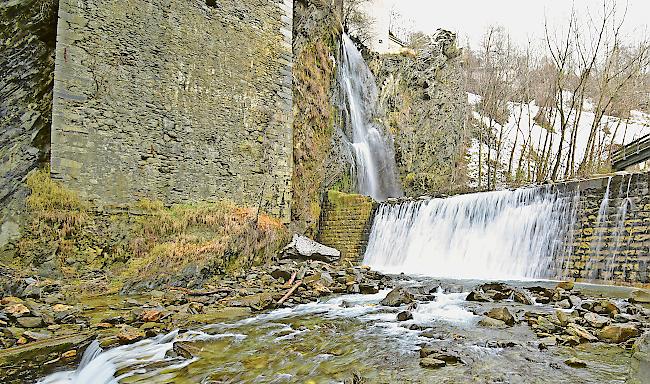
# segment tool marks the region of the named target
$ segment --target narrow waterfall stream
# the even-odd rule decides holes
[[[448,198],[405,202],[398,204],[383,204],[379,209],[372,228],[364,263],[385,272],[413,274],[447,278],[495,279],[528,279],[556,277],[558,273],[554,261],[563,255],[566,234],[573,221],[572,196],[559,194],[548,188],[527,188],[521,189],[462,195]]]
[[[402,191],[398,180],[394,156],[392,137],[373,121],[377,115],[377,105],[378,93],[375,79],[359,51],[349,37],[344,34],[342,40],[342,58],[338,74],[341,91],[342,105],[346,126],[349,127],[352,135],[349,139],[354,158],[353,171],[356,181],[357,189],[359,193],[370,196],[377,200],[382,201],[390,197],[402,197]]]

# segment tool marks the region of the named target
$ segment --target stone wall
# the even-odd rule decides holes
[[[265,211],[288,220],[290,212],[292,166],[292,129],[291,124],[292,88],[292,0],[242,0],[238,1],[174,0],[61,0],[60,5],[54,86],[51,166],[52,176],[99,205],[117,205],[144,198],[157,199],[170,203],[231,199],[240,204],[262,207]]]
[[[467,107],[467,98],[464,86],[461,51],[456,46],[456,36],[451,32],[440,30],[433,37],[420,37],[420,43],[414,55],[375,55],[368,63],[376,76],[380,93],[380,106],[386,113],[385,123],[394,136],[396,161],[406,196],[430,195],[435,192],[449,192],[466,185],[465,158],[467,136],[465,126]]]
[[[567,229],[564,251],[555,260],[558,272],[557,278],[625,285],[650,286],[650,173],[613,175],[611,179],[607,203],[603,204],[609,178],[605,177],[573,182],[561,183],[554,185],[559,194],[566,198],[574,209],[568,209],[575,217],[573,226]],[[346,259],[361,262],[367,243],[376,205],[370,198],[358,195],[351,195],[330,191],[321,216],[319,242],[341,250]],[[599,219],[602,204],[604,214]]]
[[[374,214],[377,203],[370,198],[365,196],[334,191],[329,191],[322,210],[318,239],[321,243],[340,250],[342,260],[349,260],[356,264],[361,262],[366,248]]]
[[[611,177],[607,177],[567,184],[567,188],[573,193],[577,190],[579,197],[576,208],[576,218],[570,255],[560,262],[566,276],[579,280],[606,281],[613,281],[619,284],[650,284],[650,173],[638,173],[634,174],[619,174]],[[608,181],[610,185],[607,202],[603,203]],[[599,219],[602,204],[604,214]]]
[[[49,153],[52,92],[53,80],[57,1],[27,0],[16,0],[0,4],[0,247],[18,233],[17,213],[22,211],[25,192],[24,179],[30,171],[47,161]]]

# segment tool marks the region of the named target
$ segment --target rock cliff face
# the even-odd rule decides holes
[[[115,205],[147,198],[176,203],[230,199],[242,205],[257,206],[278,217],[289,220],[292,167],[292,136],[291,132],[292,0],[261,1],[257,0],[228,1],[134,0],[116,1],[102,0],[61,0],[59,17],[54,94],[51,168],[53,177],[62,180],[66,186],[101,205]]]
[[[340,44],[342,1],[316,0],[295,1],[294,8],[294,36],[293,49],[295,58],[293,92],[294,107],[293,142],[294,164],[292,202],[292,219],[299,231],[311,235],[315,235],[321,211],[321,206],[326,190],[334,184],[345,172],[347,165],[339,160],[340,150],[336,135],[335,122],[337,114],[333,100],[336,72],[335,64]]]
[[[15,220],[15,213],[22,210],[25,191],[23,180],[29,171],[48,161],[50,139],[51,109],[54,63],[54,49],[56,37],[56,27],[57,1],[27,0],[5,2],[0,5],[0,87],[0,246],[16,234],[18,226]]]
[[[370,67],[375,72],[380,88],[380,103],[386,114],[385,124],[395,136],[395,146],[396,160],[406,195],[417,196],[434,192],[446,192],[465,185],[465,155],[466,145],[465,122],[467,98],[464,90],[461,52],[456,46],[456,36],[451,32],[440,30],[435,35],[425,41],[413,55],[388,55],[374,56],[370,61]]]

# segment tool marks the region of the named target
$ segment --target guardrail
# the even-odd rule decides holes
[[[623,170],[628,167],[650,159],[650,133],[637,139],[614,152],[612,154],[611,162],[614,170]]]

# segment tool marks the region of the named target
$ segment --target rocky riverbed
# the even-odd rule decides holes
[[[613,382],[643,383],[648,376],[648,332],[650,328],[650,298],[647,291],[560,282],[519,283],[448,281],[385,275],[367,268],[309,260],[284,260],[215,282],[199,290],[168,287],[135,295],[111,295],[75,298],[65,294],[65,282],[25,279],[6,287],[0,303],[0,370],[6,383],[33,382],[59,370],[66,380],[88,374],[90,357],[104,356],[119,368],[107,374],[148,377],[147,382],[282,382],[464,382],[543,382],[550,379],[580,383]],[[66,382],[55,374],[44,382]],[[164,370],[166,380],[153,379]],[[159,352],[151,358],[151,348]]]

